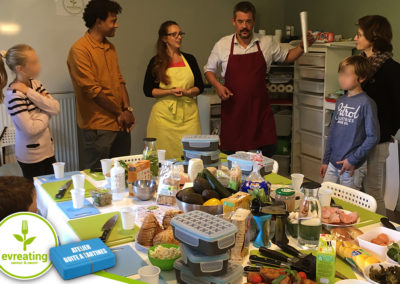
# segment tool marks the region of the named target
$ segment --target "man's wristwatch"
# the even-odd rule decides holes
[[[125,107],[124,106],[123,111],[125,111],[133,112],[133,107],[129,106],[130,107]]]

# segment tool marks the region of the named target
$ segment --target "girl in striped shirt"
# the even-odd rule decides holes
[[[3,59],[5,59],[7,65],[17,76],[6,91],[5,100],[6,107],[16,130],[16,139],[15,152],[17,160],[22,170],[24,177],[32,180],[33,177],[53,173],[52,165],[55,161],[53,140],[50,133],[49,126],[50,116],[59,114],[60,108],[59,103],[50,95],[39,81],[34,79],[38,76],[41,68],[38,57],[33,48],[28,45],[22,44],[11,47],[7,52],[2,51],[0,58],[0,88],[3,89],[7,83],[7,75]],[[5,98],[1,91],[0,102]]]

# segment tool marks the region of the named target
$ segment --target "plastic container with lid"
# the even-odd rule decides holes
[[[177,240],[191,248],[199,250],[204,254],[208,256],[213,256],[225,253],[235,245],[235,235],[237,231],[237,227],[233,224],[221,218],[201,211],[196,210],[174,217],[171,221],[171,225],[173,228],[174,236]]]
[[[201,159],[203,162],[203,164],[207,164],[207,165],[211,164],[216,163],[219,161],[220,156],[220,152],[219,150],[215,151],[196,151],[184,150],[184,153],[185,161],[189,161],[189,160],[194,158]]]
[[[182,142],[183,148],[184,150],[197,151],[217,151],[219,146],[219,136],[217,135],[186,135],[182,138]]]
[[[236,162],[239,166],[242,171],[242,174],[246,176],[250,174],[253,170],[253,162],[251,158],[254,153],[244,152],[238,152],[236,153],[227,157],[228,163],[228,168],[232,168],[233,163]],[[263,176],[271,172],[273,168],[274,160],[267,157],[263,157],[263,161],[261,162],[263,166],[260,170],[260,174]]]
[[[295,191],[291,188],[278,188],[276,191],[275,201],[284,201],[286,205],[286,210],[289,212],[293,212],[295,209]]]
[[[228,265],[229,258],[230,256],[229,251],[223,254],[212,256],[208,256],[201,253],[200,251],[192,249],[182,243],[180,247],[182,255],[182,259],[185,264],[191,271],[195,276],[200,276],[221,275],[226,273]]]
[[[199,277],[194,275],[187,266],[185,266],[182,259],[178,259],[174,264],[177,282],[187,284],[243,284],[243,275],[244,271],[241,265],[230,262],[228,262],[227,272],[225,274],[218,276],[207,276]]]

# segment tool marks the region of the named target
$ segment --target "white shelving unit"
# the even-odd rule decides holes
[[[335,108],[335,103],[327,102],[324,98],[329,94],[334,93],[340,88],[338,82],[338,67],[340,62],[346,57],[351,55],[356,43],[353,42],[337,43],[315,44],[309,48],[309,53],[305,54],[298,59],[295,64],[294,79],[293,114],[292,133],[292,172],[299,172],[304,174],[306,178],[315,181],[321,182],[322,180],[319,175],[319,170],[323,156],[326,140],[328,133],[331,115]]]

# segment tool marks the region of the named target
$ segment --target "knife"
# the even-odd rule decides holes
[[[382,217],[380,220],[384,227],[397,231],[396,227],[391,223],[387,217]]]
[[[57,194],[55,196],[56,199],[60,199],[63,198],[67,190],[71,185],[72,184],[72,180],[70,180],[64,184],[59,190]]]
[[[101,237],[99,238],[105,243],[111,231],[116,223],[118,219],[118,214],[116,214],[108,220],[106,221],[102,228],[102,230],[103,232]]]

